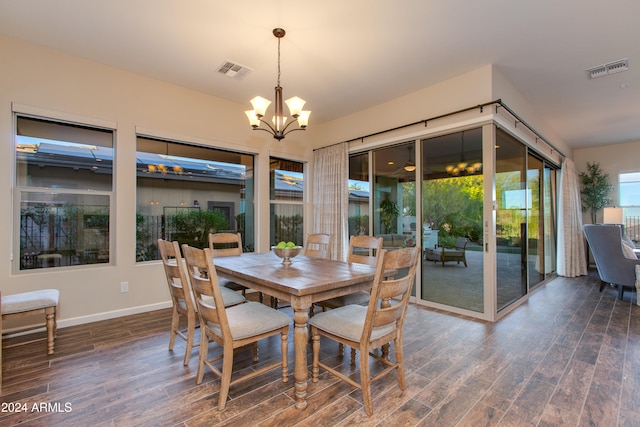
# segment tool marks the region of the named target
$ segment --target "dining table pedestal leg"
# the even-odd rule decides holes
[[[311,305],[311,301],[305,301],[305,299],[301,299],[297,301],[291,301],[294,308],[294,337],[295,359],[294,367],[295,393],[295,406],[299,409],[303,409],[307,407],[307,400],[306,402],[308,373],[307,360],[307,348],[309,336],[308,325],[309,315],[308,315]]]

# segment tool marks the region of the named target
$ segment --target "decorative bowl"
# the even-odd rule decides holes
[[[271,250],[279,257],[283,259],[281,263],[287,265],[291,264],[291,258],[295,257],[301,252],[302,248],[301,246],[290,247],[286,248],[278,248],[272,245]]]

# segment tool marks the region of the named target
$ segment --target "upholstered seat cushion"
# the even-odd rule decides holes
[[[360,305],[348,305],[314,315],[308,322],[313,326],[343,338],[353,341],[360,341],[363,331],[368,308]],[[396,325],[389,325],[372,329],[371,339],[374,340],[394,330]]]
[[[366,291],[360,291],[358,292],[338,297],[332,298],[328,300],[321,301],[316,304],[326,308],[333,309],[344,306],[353,304],[358,305],[367,305],[370,298],[370,294]]]
[[[220,287],[220,291],[224,302],[225,307],[228,307],[243,303],[246,301],[246,298],[240,293],[225,287]]]
[[[229,307],[235,305],[243,303],[247,300],[245,297],[239,293],[226,288],[220,288],[225,307]],[[202,299],[208,304],[215,307],[215,303],[213,297],[206,296]],[[187,310],[184,300],[180,299],[178,303],[183,310]],[[197,312],[197,306],[196,309]]]
[[[2,314],[10,314],[30,311],[58,305],[59,297],[59,291],[55,289],[45,289],[41,290],[33,291],[10,295],[3,295],[1,304],[2,308]]]
[[[438,258],[439,260],[442,255],[443,252],[446,259],[449,256],[462,256],[464,253],[464,251],[459,249],[438,247],[438,248],[434,249],[433,252]]]
[[[271,308],[263,304],[255,302],[250,302],[226,308],[226,312],[232,337],[235,341],[279,329],[290,324],[291,320],[286,314]],[[209,321],[208,325],[212,332],[221,336],[220,326]]]

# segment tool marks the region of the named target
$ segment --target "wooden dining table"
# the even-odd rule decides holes
[[[291,259],[291,265],[282,264],[282,259],[271,252],[265,253],[246,253],[239,256],[217,257],[214,262],[218,276],[235,282],[260,292],[290,303],[294,312],[294,346],[295,350],[294,371],[296,408],[306,408],[308,369],[307,356],[309,311],[314,302],[345,295],[359,291],[371,289],[375,273],[375,268],[367,265],[309,257],[299,255]]]

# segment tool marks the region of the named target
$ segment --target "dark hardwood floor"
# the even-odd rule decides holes
[[[636,294],[627,293],[624,301],[617,300],[613,288],[600,293],[596,274],[576,279],[557,278],[533,294],[528,302],[497,323],[483,322],[411,305],[404,333],[407,383],[404,394],[397,388],[394,375],[387,376],[373,386],[374,417],[365,416],[360,392],[323,372],[318,383],[309,383],[308,409],[299,410],[294,407],[292,374],[288,383],[280,382],[278,369],[231,388],[225,412],[217,412],[219,382],[209,370],[202,385],[196,387],[195,378],[198,348],[194,350],[188,367],[182,365],[184,342],[179,339],[173,352],[168,351],[169,309],[58,330],[55,355],[47,356],[44,341],[4,349],[0,425],[59,426],[231,425],[236,426],[330,426],[343,425],[438,426],[639,426],[640,422],[640,308],[636,303]],[[323,340],[323,357],[357,376],[358,369],[349,365],[349,357],[337,358],[337,346]],[[260,365],[279,355],[279,337],[260,344]],[[237,353],[234,370],[252,369],[251,350]],[[4,346],[34,337],[33,335],[5,340]]]

